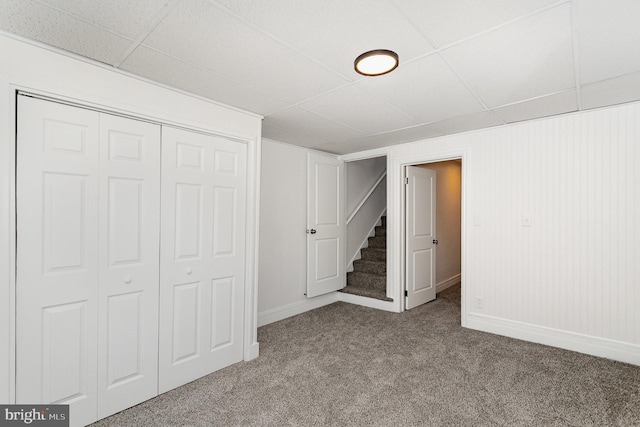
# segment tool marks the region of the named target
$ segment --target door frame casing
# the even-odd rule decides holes
[[[465,283],[466,279],[465,271],[466,267],[465,253],[466,239],[466,204],[465,200],[466,184],[466,164],[468,157],[466,150],[456,150],[452,151],[428,153],[419,156],[413,155],[398,157],[390,157],[388,167],[388,202],[387,225],[389,251],[388,256],[388,272],[390,279],[388,293],[392,295],[397,312],[405,311],[405,302],[404,291],[406,287],[406,271],[405,237],[406,199],[404,179],[406,166],[411,166],[459,159],[462,163],[461,168],[461,326],[466,326],[466,315],[465,304],[467,300]]]
[[[348,294],[340,294],[340,300],[383,310],[394,312],[399,312],[403,310],[398,308],[398,301],[396,296],[396,292],[392,292],[391,289],[395,289],[392,282],[393,278],[388,267],[390,256],[390,248],[388,243],[391,239],[387,225],[387,268],[386,279],[387,283],[386,296],[395,300],[391,302],[370,299],[371,302],[362,302],[368,298],[363,298]],[[346,163],[351,162],[381,157],[386,157],[386,165],[387,181],[386,185],[387,195],[386,201],[387,213],[387,224],[389,224],[389,208],[393,200],[390,196],[390,191],[389,172],[391,169],[391,147],[384,147],[360,152],[352,153],[339,156],[339,159],[343,160],[345,167],[345,193],[346,191]],[[353,297],[358,298],[358,302],[353,301]]]

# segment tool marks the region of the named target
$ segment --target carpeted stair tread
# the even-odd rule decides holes
[[[386,237],[382,237],[377,236],[373,237],[369,237],[368,240],[368,247],[371,248],[378,248],[382,249],[386,248]]]
[[[357,295],[365,297],[372,298],[384,301],[393,301],[393,299],[386,297],[386,290],[371,289],[363,288],[359,288],[352,286],[347,286],[341,290],[341,292],[351,294]]]
[[[354,271],[357,271],[374,274],[382,276],[386,276],[386,263],[382,262],[361,259],[354,261],[353,267],[354,265]]]
[[[352,286],[362,288],[385,290],[386,292],[386,276],[382,276],[374,274],[359,271],[355,271],[347,274],[347,283]]]
[[[386,248],[363,248],[361,251],[361,259],[379,261],[386,262]]]

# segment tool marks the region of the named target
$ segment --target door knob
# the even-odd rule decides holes
[[[306,233],[312,234],[316,234],[316,230],[315,229],[311,229],[306,231],[308,232]]]
[[[128,277],[125,277],[123,281],[124,281],[125,284],[130,284],[132,281],[131,277],[127,276]]]
[[[186,270],[186,274],[188,275],[192,274],[192,270],[191,268],[187,268]]]
[[[437,244],[436,245],[438,244],[438,240],[434,239],[433,240],[433,244]]]

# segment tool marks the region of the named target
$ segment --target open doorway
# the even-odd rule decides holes
[[[455,158],[434,162],[403,165],[404,209],[401,217],[403,224],[403,275],[405,287],[405,310],[435,299],[436,294],[452,288],[448,293],[460,291],[462,272],[462,158]]]
[[[386,235],[387,179],[387,156],[378,156],[345,162],[346,190],[346,225],[347,242],[346,256],[347,268],[346,287],[341,291],[344,301],[370,306],[394,301],[387,294]]]

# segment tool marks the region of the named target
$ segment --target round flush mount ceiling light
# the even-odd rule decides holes
[[[379,49],[366,52],[358,56],[354,62],[354,69],[360,74],[367,76],[379,76],[390,72],[397,68],[399,61],[398,55],[395,52],[388,50]]]

